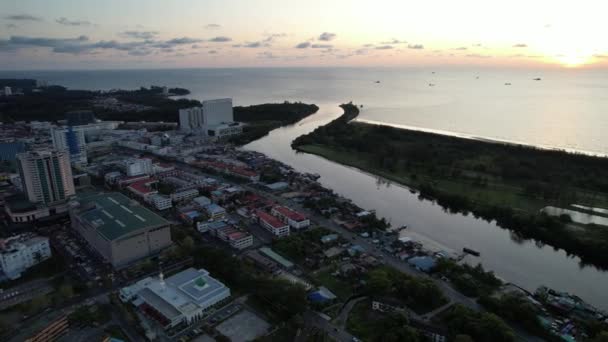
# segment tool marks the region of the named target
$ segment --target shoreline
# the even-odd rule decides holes
[[[563,148],[552,146],[538,144],[534,144],[518,141],[505,139],[486,137],[482,137],[469,134],[437,129],[428,128],[399,124],[389,123],[380,121],[357,118],[352,121],[365,124],[391,127],[400,129],[435,134],[451,137],[466,139],[489,143],[502,144],[512,146],[519,146],[549,151],[583,155],[594,157],[600,157],[604,158],[608,157],[608,153],[569,148]]]

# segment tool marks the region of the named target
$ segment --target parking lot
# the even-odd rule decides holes
[[[222,334],[230,338],[232,342],[240,342],[251,341],[267,333],[271,326],[265,321],[250,311],[244,310],[236,315],[218,325],[215,329]]]

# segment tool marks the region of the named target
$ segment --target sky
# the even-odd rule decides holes
[[[38,69],[168,68],[207,67],[332,66],[416,66],[461,65],[572,68],[608,68],[608,21],[604,17],[608,10],[607,0],[417,0],[102,0],[1,0],[0,5],[0,70]]]

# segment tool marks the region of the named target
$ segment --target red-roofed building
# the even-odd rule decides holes
[[[158,193],[158,191],[152,189],[150,185],[158,181],[154,179],[143,179],[136,182],[130,184],[127,189],[136,195],[146,200],[147,200],[149,196],[153,195]]]
[[[271,211],[272,215],[276,216],[283,222],[288,224],[291,228],[298,229],[302,229],[310,226],[310,220],[304,216],[304,215],[289,208],[281,206],[275,206]]]
[[[260,225],[270,232],[275,236],[279,237],[288,236],[290,232],[289,225],[283,222],[277,218],[263,211],[259,210],[255,213],[258,218]]]
[[[239,250],[244,249],[253,245],[253,237],[251,234],[244,232],[239,231],[228,235],[228,241],[231,247],[232,247]]]

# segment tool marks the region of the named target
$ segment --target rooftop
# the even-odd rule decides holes
[[[81,218],[97,229],[98,232],[108,240],[114,240],[130,233],[146,228],[156,227],[169,224],[166,220],[120,193],[101,193],[97,194],[83,194],[76,196],[76,201],[80,203],[84,209],[89,204],[95,205],[90,209],[86,210],[78,214]]]
[[[274,209],[278,212],[292,220],[298,222],[306,220],[306,217],[300,213],[283,206],[276,206]]]
[[[276,262],[280,264],[286,268],[292,268],[294,264],[280,255],[275,252],[271,249],[267,247],[263,247],[259,249],[259,251]]]
[[[282,228],[286,226],[286,224],[281,221],[277,218],[263,211],[259,210],[258,210],[256,214],[259,218],[270,225],[274,228]]]

